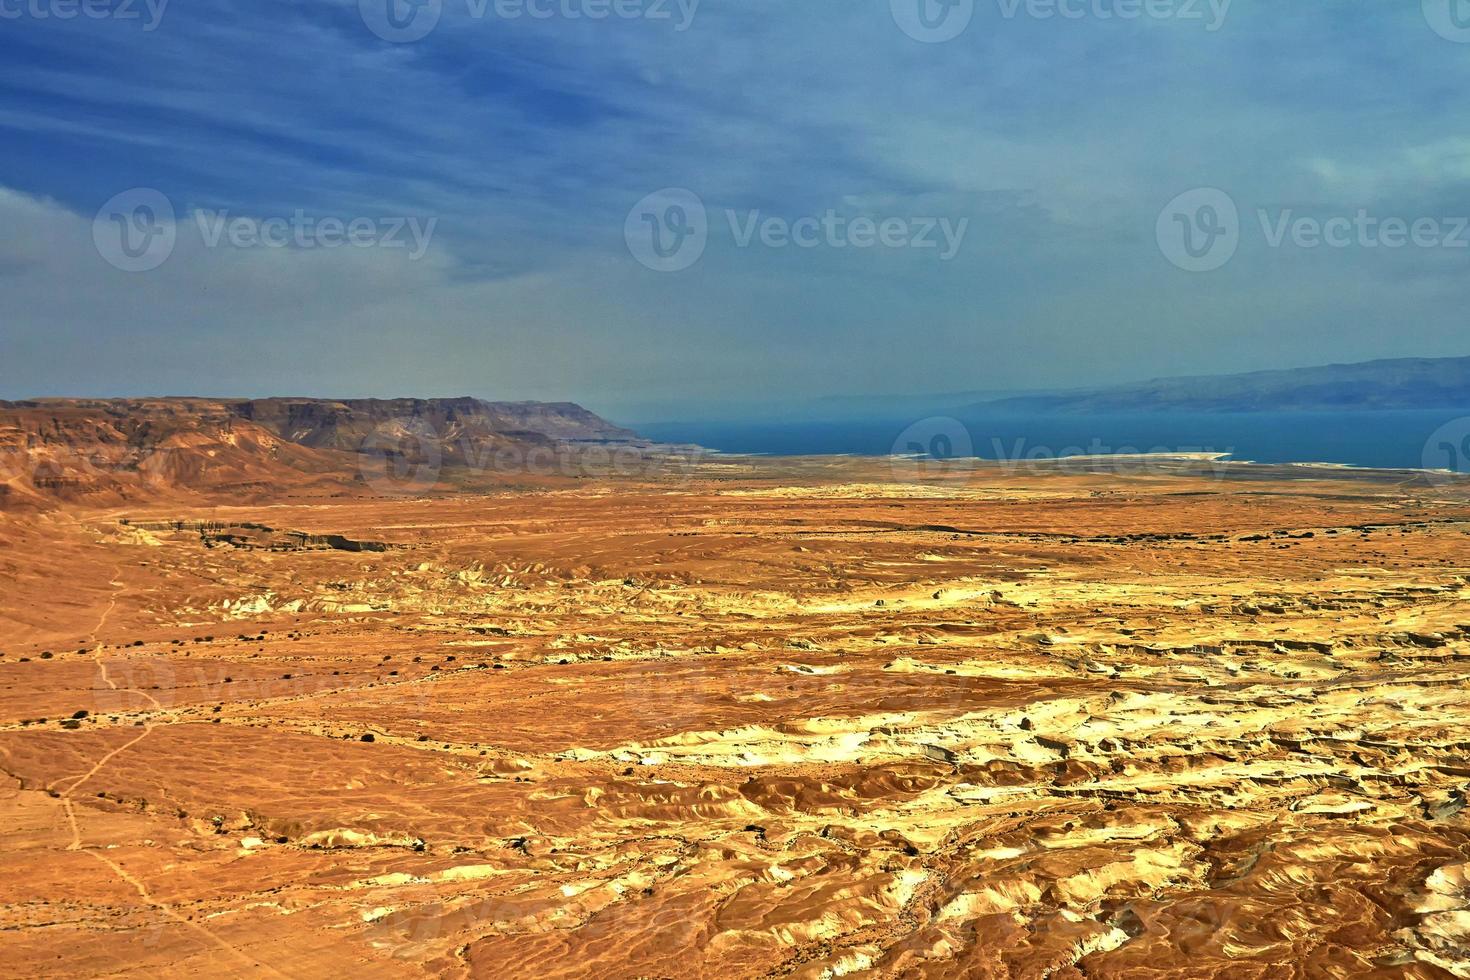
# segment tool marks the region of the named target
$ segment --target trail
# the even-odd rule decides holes
[[[116,607],[119,598],[126,590],[126,584],[117,580],[122,570],[122,562],[118,562],[109,576],[107,584],[115,588],[107,605],[89,634],[92,643],[100,643],[99,634]]]
[[[145,885],[114,862],[99,852],[92,850],[87,852],[112,870],[117,877],[132,886],[146,903],[169,918],[197,933],[212,944],[229,953],[253,969],[277,977],[289,976],[252,957],[219,937],[208,929],[177,912],[171,907],[151,895]]]
[[[126,584],[118,580],[123,565],[119,561],[109,578],[109,585],[114,586],[114,591],[109,601],[89,635],[93,644],[92,656],[98,667],[100,677],[110,690],[117,691],[124,690],[140,694],[156,709],[162,710],[162,705],[148,692],[131,688],[119,688],[110,675],[101,654],[100,632],[115,609],[121,596],[126,590]],[[73,843],[69,849],[73,850],[80,849],[80,837],[69,800],[72,794],[105,767],[108,762],[123,751],[144,740],[157,726],[150,722],[138,736],[103,755],[89,771],[74,778],[68,788],[60,794],[73,830]]]
[[[106,754],[86,773],[75,778],[70,786],[60,795],[64,799],[68,799],[78,788],[101,770],[110,760],[123,751],[144,740],[157,726],[149,724],[140,735]],[[75,845],[70,849],[77,849]]]
[[[67,788],[56,796],[62,808],[71,831],[72,839],[67,851],[83,851],[107,866],[118,878],[131,886],[148,905],[244,963],[256,973],[285,978],[289,976],[254,958],[224,940],[202,925],[177,912],[167,904],[153,897],[144,884],[98,850],[84,847],[71,796],[104,768],[113,758],[144,740],[159,726],[150,722],[139,735],[106,753],[87,772],[75,777]],[[164,709],[158,700],[146,691],[133,688],[120,688],[112,678],[101,654],[100,634],[127,588],[125,583],[118,580],[123,569],[120,561],[109,577],[108,584],[115,588],[89,635],[93,645],[92,656],[97,664],[100,678],[110,690],[138,693],[156,709]]]

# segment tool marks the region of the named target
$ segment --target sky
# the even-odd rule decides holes
[[[1011,391],[1392,357],[1465,355],[1470,244],[1470,1],[1426,0],[722,0],[0,0],[0,315],[0,397],[164,395],[450,396],[575,401],[624,422],[770,414],[822,396]]]

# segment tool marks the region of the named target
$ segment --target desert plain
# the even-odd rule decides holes
[[[712,458],[666,473],[506,482],[434,492],[85,499],[0,514],[0,968],[4,976],[1054,978],[1470,977],[1470,487],[1417,474],[1173,460],[1135,466],[1089,460],[1023,467],[896,460]]]

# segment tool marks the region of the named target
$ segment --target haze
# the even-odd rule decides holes
[[[441,4],[439,21],[421,40],[386,40],[373,31],[371,2],[236,4],[197,0],[63,19],[11,3],[0,31],[4,165],[0,169],[0,399],[47,395],[472,395],[502,399],[573,399],[621,420],[751,411],[790,398],[1049,387],[1411,355],[1460,355],[1467,236],[1455,236],[1455,217],[1470,214],[1470,143],[1463,135],[1470,51],[1443,4],[1154,3],[1140,16],[1128,2],[1029,4],[979,0],[967,27],[951,40],[914,39],[912,11],[873,1],[627,3],[596,21],[585,4]],[[1156,237],[1162,210],[1178,193],[1219,187],[1239,206],[1239,249],[1221,269],[1191,273],[1171,262]],[[160,193],[178,213],[177,245],[156,270],[128,273],[99,257],[92,224],[110,198],[142,187]],[[642,199],[670,187],[691,190],[708,211],[708,245],[687,269],[663,272],[639,262],[625,235]],[[1318,245],[1271,237],[1284,221],[1358,215],[1442,224],[1438,243]],[[382,239],[399,222],[398,247],[310,247],[314,234],[271,248],[219,224],[234,219],[278,229],[298,214],[308,222],[369,220]],[[831,214],[848,230],[808,234]],[[928,221],[936,248],[915,245]]]

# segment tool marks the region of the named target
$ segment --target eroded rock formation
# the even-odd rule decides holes
[[[201,504],[181,519],[177,500],[116,512],[77,506],[0,522],[0,921],[0,962],[25,975],[471,976],[494,977],[1469,977],[1470,495],[1463,486],[1313,469],[1140,473],[914,466],[896,474],[883,462],[722,460],[678,481],[615,481],[418,500],[279,498],[272,506]],[[200,533],[257,525],[394,545],[385,552],[200,547]]]

